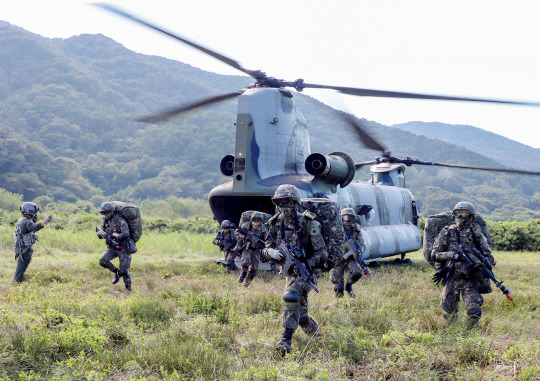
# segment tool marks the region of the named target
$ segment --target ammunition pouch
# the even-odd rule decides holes
[[[130,254],[136,253],[137,251],[137,249],[135,241],[130,237],[125,242],[126,247],[126,251]]]
[[[33,248],[32,247],[35,242],[37,242],[38,238],[37,234],[33,232],[25,234],[24,234],[20,237],[22,237],[22,241],[25,246],[29,248]]]
[[[492,292],[493,291],[490,279],[483,276],[482,275],[479,271],[476,271],[474,278],[475,278],[475,281],[478,286],[478,292],[481,294],[488,294]]]

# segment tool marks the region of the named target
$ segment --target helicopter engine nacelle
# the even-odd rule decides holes
[[[342,188],[348,185],[353,180],[355,173],[355,166],[354,162],[350,156],[342,152],[333,152],[326,156],[320,153],[313,153],[306,158],[305,167],[308,173],[316,177],[321,179],[330,184],[339,184]]]
[[[234,159],[235,159],[234,155],[229,154],[223,157],[220,164],[220,169],[223,175],[227,176],[231,176],[233,175],[234,167]]]

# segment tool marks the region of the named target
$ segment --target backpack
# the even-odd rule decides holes
[[[425,258],[431,265],[437,269],[436,263],[432,261],[431,256],[432,249],[436,239],[442,229],[449,226],[454,223],[454,220],[451,212],[443,212],[428,217],[425,221],[423,248],[423,253]],[[480,214],[477,213],[473,222],[481,226],[482,232],[486,238],[490,246],[492,246],[491,238],[485,221]]]
[[[140,214],[140,209],[136,206],[132,204],[127,203],[118,201],[110,201],[115,207],[116,212],[120,214],[126,221],[128,225],[131,239],[135,242],[138,242],[142,235],[142,222]]]
[[[241,215],[239,226],[242,226],[243,223],[251,221],[251,218],[252,214],[256,211],[252,210],[247,210],[249,211],[244,211]],[[272,215],[262,212],[260,212],[263,216],[262,220],[262,224],[265,224],[272,216]]]
[[[343,255],[343,250],[345,242],[346,242],[340,213],[341,208],[339,204],[327,198],[303,198],[301,201],[301,205],[304,210],[314,214],[314,219],[321,224],[322,235],[326,244],[326,248],[330,258],[341,258]]]

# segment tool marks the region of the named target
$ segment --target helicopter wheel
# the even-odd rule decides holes
[[[403,264],[406,265],[412,265],[413,262],[412,261],[410,258],[406,258],[400,262]]]

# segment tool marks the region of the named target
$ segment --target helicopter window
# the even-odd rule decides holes
[[[281,100],[281,107],[283,112],[286,113],[291,113],[293,108],[293,103],[291,99],[286,97],[282,97]]]

